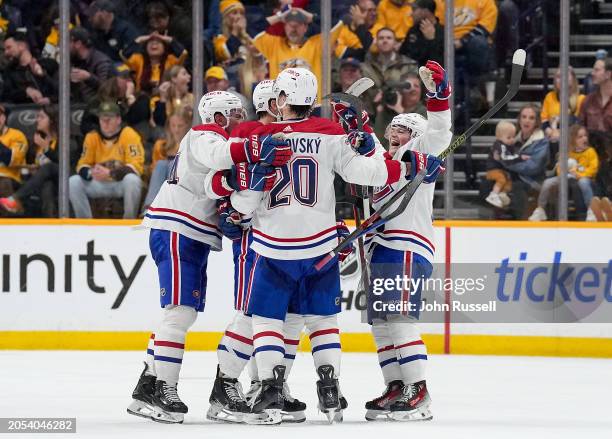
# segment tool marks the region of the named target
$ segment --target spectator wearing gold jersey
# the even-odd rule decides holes
[[[25,158],[28,148],[28,142],[24,133],[16,129],[7,126],[8,110],[4,106],[0,104],[0,195],[5,197],[10,195],[18,188],[22,181],[21,174],[21,170],[26,163]]]
[[[122,126],[120,107],[114,102],[103,102],[98,109],[100,131],[91,131],[86,135],[83,146],[83,152],[77,164],[76,170],[77,174],[70,177],[69,182],[70,201],[77,218],[92,218],[89,198],[123,198],[124,212],[124,218],[136,218],[141,197],[142,183],[141,177],[144,165],[144,150],[140,136],[135,130],[127,126]]]
[[[40,199],[40,209],[43,217],[57,217],[57,189],[59,168],[58,161],[58,110],[57,106],[50,105],[42,108],[38,111],[36,119],[36,130],[33,137],[33,144],[36,154],[35,166],[30,169],[33,173],[29,179],[14,192],[11,196],[0,198],[0,207],[12,214],[22,214],[24,210],[24,202],[28,208],[27,200],[33,195],[38,195]],[[31,214],[26,207],[25,211],[26,215]]]

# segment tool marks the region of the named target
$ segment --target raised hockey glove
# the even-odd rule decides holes
[[[223,235],[232,240],[241,239],[243,230],[241,226],[241,216],[239,212],[234,209],[229,201],[225,200],[221,200],[217,208],[217,212],[219,216],[218,226],[220,229]]]
[[[358,129],[358,121],[357,110],[349,105],[348,103],[333,99],[330,102],[333,110],[334,120],[339,122],[346,133]],[[362,121],[364,127],[368,126],[369,119],[369,115],[365,109],[362,113]]]
[[[374,139],[372,135],[366,132],[355,131],[348,132],[347,137],[349,144],[354,151],[361,155],[367,156],[371,156],[375,153],[376,145]]]
[[[337,232],[339,237],[339,243],[345,239],[350,235],[350,231],[343,220],[341,220],[336,223]],[[344,261],[354,250],[354,245],[352,244],[342,249],[338,254],[338,258],[340,262]]]
[[[261,136],[254,134],[245,142],[245,146],[247,161],[252,164],[259,163],[274,166],[281,166],[285,164],[291,159],[292,151],[290,146],[281,133]]]
[[[264,166],[260,164],[252,164],[242,163],[232,167],[227,179],[229,186],[236,191],[250,190],[262,192],[268,191],[273,187],[276,177],[276,171],[274,167],[268,166]]]
[[[421,169],[426,168],[426,175],[423,181],[425,183],[434,183],[440,173],[444,172],[443,161],[436,156],[422,153],[421,152],[408,150],[402,155],[402,162],[411,163],[409,175],[405,175],[408,180],[412,180]]]
[[[434,61],[428,61],[425,66],[419,67],[419,74],[427,90],[427,95],[430,99],[447,100],[453,91],[449,82],[447,73],[441,65]]]

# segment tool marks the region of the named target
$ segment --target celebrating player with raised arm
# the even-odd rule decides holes
[[[376,343],[379,362],[387,388],[382,396],[366,403],[366,419],[375,420],[380,417],[404,421],[431,419],[430,400],[425,380],[426,349],[417,326],[421,297],[421,287],[414,290],[389,290],[375,296],[370,287],[368,301],[368,317]],[[419,187],[407,209],[401,214],[384,225],[384,229],[369,235],[371,257],[370,262],[371,279],[372,283],[400,277],[404,279],[425,279],[431,276],[435,249],[432,216],[435,181],[425,179],[425,183]],[[420,72],[428,92],[427,111],[428,120],[417,114],[400,114],[394,117],[389,127],[389,149],[387,156],[395,159],[409,155],[419,160],[427,154],[439,155],[451,142],[451,114],[448,103],[448,98],[451,92],[444,69],[436,62],[429,62]],[[401,179],[396,183],[380,186],[374,189],[373,201],[375,209],[383,204],[407,182]],[[387,312],[375,313],[374,301],[406,304],[405,311],[395,313]]]
[[[251,191],[234,192],[231,196],[232,205],[243,214],[253,214],[253,249],[255,256],[246,303],[247,311],[252,314],[254,353],[262,386],[253,403],[253,411],[266,410],[274,424],[280,422],[283,380],[285,376],[283,322],[288,312],[304,315],[311,341],[313,357],[319,378],[317,385],[320,409],[332,420],[340,420],[344,406],[340,402],[338,383],[340,356],[340,341],[336,315],[340,310],[340,282],[338,264],[331,263],[323,270],[315,274],[312,266],[338,243],[338,236],[335,217],[334,171],[351,183],[370,185],[391,184],[410,175],[413,166],[407,163],[366,157],[375,147],[374,139],[368,133],[344,133],[339,125],[328,120],[309,116],[316,99],[317,78],[307,69],[291,68],[281,72],[275,82],[274,88],[283,120],[255,130],[254,135],[272,135],[282,133],[294,152],[291,161],[278,169],[276,181],[271,190],[262,194]],[[435,157],[429,157],[432,179],[438,171]]]

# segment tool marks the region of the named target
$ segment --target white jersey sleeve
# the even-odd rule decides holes
[[[205,183],[207,176],[215,171],[208,166],[215,159],[209,159],[226,146],[227,134],[219,127],[215,125],[202,125],[191,129],[181,142],[168,180],[164,183],[155,199],[145,214],[143,225],[149,228],[173,231],[208,244],[215,250],[221,250],[221,234],[217,226],[218,218],[216,211],[216,200],[206,194]]]
[[[407,209],[398,216],[385,224],[382,232],[368,234],[366,241],[369,243],[374,242],[389,248],[405,251],[414,251],[432,262],[435,253],[434,230],[432,221],[433,215],[433,202],[435,187],[435,183],[429,184],[423,183],[414,195]],[[434,155],[438,155],[447,148],[452,138],[451,125],[451,113],[449,109],[442,111],[428,111],[428,124],[426,132],[422,135],[400,147],[393,158],[398,159],[408,150],[412,150]],[[386,202],[399,190],[409,182],[401,178],[397,183],[374,187],[373,206],[377,209]],[[391,208],[395,209],[399,204],[400,200]]]

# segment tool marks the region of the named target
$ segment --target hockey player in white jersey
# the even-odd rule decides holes
[[[431,419],[430,400],[425,379],[427,352],[416,323],[418,319],[421,299],[421,288],[373,291],[375,285],[384,285],[384,280],[400,278],[425,279],[431,276],[435,249],[432,215],[435,184],[424,182],[414,195],[408,208],[402,213],[385,224],[384,229],[369,235],[371,281],[368,300],[368,318],[376,343],[379,363],[387,387],[382,396],[366,403],[366,419],[389,418],[402,421]],[[428,91],[427,120],[418,114],[400,114],[394,117],[389,127],[389,157],[400,158],[408,154],[429,154],[438,155],[449,145],[451,138],[451,114],[447,101],[451,92],[444,69],[436,62],[428,62],[420,72]],[[377,187],[374,191],[373,200],[375,209],[382,205],[407,182],[401,180],[396,183]],[[378,312],[382,307],[373,305],[378,301],[404,304],[404,312]]]
[[[254,253],[250,248],[252,236],[249,217],[241,217],[225,197],[232,193],[221,183],[226,171],[219,171],[215,174],[206,177],[206,192],[210,198],[223,200],[219,206],[219,227],[224,236],[232,241],[234,265],[234,306],[236,313],[233,319],[227,327],[217,349],[218,363],[217,374],[209,400],[210,406],[206,415],[208,419],[226,422],[239,422],[258,423],[257,417],[245,416],[250,410],[242,393],[242,389],[238,379],[250,359],[251,388],[245,397],[254,394],[261,384],[259,380],[255,363],[251,358],[253,349],[251,316],[244,314],[244,302],[247,294]],[[230,142],[243,142],[248,140],[252,131],[256,128],[277,121],[278,113],[272,80],[262,80],[255,88],[253,94],[253,104],[257,113],[258,120],[243,122],[232,131]],[[288,374],[293,362],[299,341],[302,324],[295,321],[297,316],[288,317],[284,327],[285,343],[285,357],[284,362]],[[283,422],[301,422],[305,420],[304,411],[307,405],[292,397],[285,383],[283,394]]]
[[[335,218],[335,195],[333,189],[334,171],[351,183],[380,186],[413,176],[419,168],[416,164],[365,157],[376,148],[373,136],[355,131],[346,136],[340,126],[328,120],[309,116],[312,106],[316,102],[317,80],[307,69],[291,68],[280,73],[274,87],[283,121],[254,130],[257,135],[283,133],[294,153],[290,163],[277,169],[276,182],[272,190],[261,195],[250,191],[236,192],[231,195],[232,205],[243,214],[253,214],[253,237],[252,248],[256,254],[245,305],[253,320],[253,345],[262,387],[253,402],[253,411],[265,410],[274,423],[279,422],[285,368],[283,364],[284,348],[283,323],[287,312],[304,315],[311,342],[313,358],[319,379],[317,386],[319,408],[332,421],[342,419],[338,379],[340,368],[340,339],[336,315],[340,310],[340,281],[337,261],[316,274],[312,267],[339,242]],[[440,160],[429,156],[427,179],[434,180],[440,168]]]
[[[158,269],[160,288],[160,300],[164,313],[163,321],[151,337],[147,351],[145,368],[133,393],[133,402],[128,408],[128,413],[167,423],[181,423],[188,408],[177,395],[177,384],[183,356],[186,333],[195,321],[198,312],[204,311],[206,287],[206,270],[209,251],[221,250],[221,234],[217,226],[216,201],[207,197],[204,192],[204,181],[207,174],[230,163],[233,155],[240,161],[249,153],[236,147],[232,156],[228,142],[230,131],[244,119],[245,112],[239,98],[228,92],[212,92],[203,96],[198,107],[203,124],[192,128],[182,140],[169,177],[146,212],[143,225],[151,229],[149,241],[151,252]],[[264,190],[274,179],[273,171],[258,164],[251,164],[228,176],[228,184],[237,187],[245,187],[255,190]],[[276,152],[274,145],[266,151],[266,159],[274,158]]]

